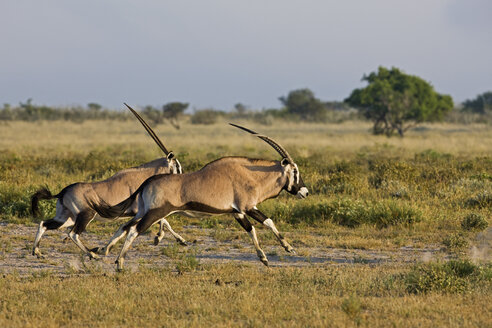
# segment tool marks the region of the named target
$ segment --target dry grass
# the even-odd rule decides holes
[[[376,136],[369,134],[371,123],[349,121],[339,124],[276,123],[272,126],[259,126],[254,128],[260,132],[266,132],[289,149],[294,149],[302,156],[306,157],[317,152],[326,151],[339,158],[351,156],[362,150],[378,150],[385,149],[395,155],[408,156],[430,149],[443,153],[465,156],[483,156],[492,154],[492,130],[490,126],[477,124],[469,125],[438,124],[424,125],[415,130],[409,132],[405,138]],[[92,150],[111,147],[137,146],[146,145],[157,153],[156,147],[150,146],[150,140],[143,129],[136,122],[104,121],[89,121],[79,124],[70,122],[58,121],[50,122],[42,121],[37,123],[21,122],[12,122],[2,125],[0,129],[0,150],[16,151],[20,154],[42,154],[50,150],[56,150],[64,152],[88,152]],[[245,150],[252,154],[271,152],[268,146],[260,146],[257,140],[247,137],[244,133],[228,126],[224,121],[213,125],[202,126],[184,123],[179,131],[168,125],[160,125],[155,128],[156,132],[170,149],[191,153],[201,153],[205,150],[212,152],[243,155]],[[247,126],[253,127],[254,123],[243,122]]]
[[[7,327],[39,327],[62,326],[82,327],[133,326],[147,327],[154,326],[179,327],[278,326],[309,327],[386,326],[406,327],[413,326],[484,327],[491,324],[492,298],[490,289],[461,295],[434,293],[426,295],[413,295],[406,293],[403,281],[399,277],[403,270],[392,267],[370,267],[366,265],[336,266],[296,269],[292,268],[270,269],[253,266],[231,265],[201,267],[197,271],[180,275],[167,270],[141,270],[137,272],[111,275],[104,274],[74,275],[63,277],[38,274],[28,277],[9,276],[0,280],[0,287],[3,291],[0,316],[0,325]]]

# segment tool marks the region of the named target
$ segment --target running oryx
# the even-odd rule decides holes
[[[36,192],[31,199],[31,205],[32,211],[35,216],[39,215],[38,201],[42,199],[58,198],[55,217],[46,221],[41,221],[35,239],[32,254],[41,257],[42,255],[38,247],[42,236],[47,230],[73,227],[68,234],[75,244],[92,258],[96,258],[96,249],[89,250],[78,237],[86,228],[89,223],[95,218],[96,214],[94,207],[101,203],[106,204],[117,204],[128,197],[148,178],[154,175],[167,173],[182,174],[181,164],[171,151],[167,150],[155,133],[141,117],[138,113],[129,106],[125,104],[138,119],[166,156],[133,168],[126,169],[119,172],[107,179],[99,182],[85,183],[80,182],[69,185],[56,195],[52,195],[48,189],[44,188]],[[181,244],[187,244],[183,238],[174,232],[166,220],[162,220],[159,232],[155,240],[156,245],[164,236],[163,227],[164,225]],[[136,203],[128,205],[124,212],[120,212],[118,216],[134,216],[138,207]],[[116,215],[106,219],[116,219]]]
[[[305,198],[309,193],[301,177],[297,166],[292,158],[284,148],[270,138],[234,124],[230,124],[256,136],[271,145],[282,157],[281,161],[266,160],[241,157],[225,157],[211,162],[198,171],[191,173],[179,175],[156,175],[148,179],[128,198],[115,206],[100,206],[95,208],[99,215],[111,217],[123,213],[138,199],[138,212],[134,218],[120,227],[109,243],[105,248],[106,252],[121,238],[127,235],[125,242],[116,261],[118,271],[122,269],[125,256],[130,246],[137,236],[141,234],[157,221],[170,215],[176,213],[195,216],[227,214],[232,214],[239,223],[250,235],[254,244],[258,257],[263,264],[268,265],[268,260],[260,246],[254,228],[248,220],[246,215],[270,228],[280,243],[288,253],[294,250],[276,228],[272,220],[257,209],[256,205],[267,199],[277,197],[283,189],[301,198]]]

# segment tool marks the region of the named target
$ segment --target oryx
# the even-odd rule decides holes
[[[123,170],[103,181],[88,183],[79,182],[69,185],[56,195],[52,195],[48,189],[44,188],[36,192],[31,199],[31,206],[33,214],[37,216],[39,212],[38,204],[39,200],[57,198],[56,211],[54,218],[40,222],[33,246],[32,254],[41,257],[42,255],[39,249],[40,240],[45,231],[49,230],[73,227],[68,234],[77,246],[92,258],[98,257],[95,253],[96,249],[89,250],[81,241],[79,236],[96,216],[95,206],[100,203],[109,204],[117,204],[128,197],[148,178],[153,175],[166,173],[181,174],[182,170],[181,164],[171,151],[167,150],[155,133],[139,114],[125,103],[127,107],[131,110],[164,153],[165,157],[160,158],[133,168]],[[165,226],[181,244],[186,244],[185,240],[174,232],[167,221],[162,220],[160,230],[155,240],[156,245],[164,236],[163,227]],[[134,216],[137,209],[137,204],[129,204],[128,208],[118,216]]]
[[[125,256],[130,246],[137,236],[147,230],[153,223],[174,213],[180,213],[186,215],[206,215],[233,214],[238,223],[250,234],[259,259],[268,266],[268,260],[259,245],[255,230],[246,217],[246,215],[269,227],[278,240],[288,253],[294,250],[276,228],[272,220],[255,207],[264,200],[276,197],[284,190],[301,198],[308,196],[308,191],[299,173],[298,167],[285,149],[270,138],[234,124],[230,124],[249,132],[262,139],[272,146],[282,157],[280,161],[253,159],[242,157],[223,157],[208,164],[196,172],[178,175],[156,175],[148,179],[128,198],[115,206],[101,206],[94,209],[102,216],[114,216],[124,212],[138,199],[138,212],[134,218],[120,227],[105,249],[106,253],[121,237],[128,236],[116,261],[118,271],[122,269]]]

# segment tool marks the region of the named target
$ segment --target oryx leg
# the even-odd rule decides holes
[[[164,224],[163,220],[160,220],[159,223],[159,231],[155,237],[154,240],[154,245],[157,246],[163,238],[165,233],[164,232]]]
[[[133,223],[138,221],[141,217],[134,217],[134,218],[127,222],[122,224],[114,234],[111,238],[109,242],[103,247],[94,248],[92,251],[107,256],[116,243],[122,238],[126,236],[129,228]]]
[[[164,232],[163,228],[165,227],[173,236],[177,241],[179,243],[184,246],[187,246],[186,240],[174,231],[171,227],[169,223],[166,219],[162,219],[159,221],[160,227],[159,232],[155,238],[154,241],[154,245],[158,245],[161,240],[162,240],[164,236]]]
[[[115,262],[117,265],[117,270],[120,271],[123,269],[123,264],[125,256],[131,245],[137,236],[146,231],[150,226],[156,222],[161,218],[165,218],[171,212],[160,209],[156,209],[154,210],[150,210],[139,220],[135,218],[128,222],[125,228],[124,228],[127,232],[127,236],[125,240],[124,244]]]
[[[239,213],[234,214],[235,218],[243,228],[247,231],[250,236],[252,240],[257,253],[257,255],[260,260],[264,265],[268,266],[268,260],[265,254],[261,248],[260,248],[258,240],[256,234],[255,229],[248,220],[245,216],[246,215]]]
[[[246,212],[247,216],[248,215],[257,221],[263,224],[269,228],[273,233],[276,237],[282,246],[287,252],[291,253],[295,253],[293,248],[285,239],[282,234],[280,234],[272,220],[269,218],[256,208],[253,208],[253,209]]]
[[[72,229],[68,234],[71,240],[85,253],[92,259],[100,258],[97,254],[85,246],[81,241],[79,237],[81,233],[85,231],[85,229],[90,222],[95,218],[96,212],[90,210],[86,210],[77,214],[74,227]]]
[[[38,227],[38,230],[35,239],[32,251],[32,255],[34,255],[38,257],[42,257],[42,254],[39,249],[39,244],[42,237],[44,233],[48,230],[53,230],[68,227],[73,225],[74,221],[72,220],[70,211],[66,208],[61,205],[57,204],[57,212],[54,218],[49,220],[41,221]]]

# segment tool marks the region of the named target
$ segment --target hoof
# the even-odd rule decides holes
[[[45,258],[45,256],[40,252],[38,248],[37,248],[32,251],[32,255],[37,257],[39,259]]]
[[[118,272],[122,272],[123,270],[123,260],[119,259],[118,258],[115,262],[116,266],[116,271]]]
[[[91,250],[88,254],[89,257],[92,261],[92,259],[99,260],[100,258],[101,257],[92,251]]]
[[[100,254],[102,253],[102,248],[100,247],[95,247],[91,249],[90,250],[91,253]]]
[[[155,236],[153,245],[156,246],[159,244],[160,240],[158,236]]]
[[[287,245],[287,246],[283,248],[289,253],[296,254],[296,253],[293,247],[289,245]]]
[[[264,265],[268,267],[269,265],[268,259],[267,258],[263,258],[259,260],[264,264]]]
[[[189,244],[184,240],[177,240],[178,243],[182,246],[189,246]]]
[[[105,256],[108,256],[109,252],[110,252],[111,248],[109,248],[105,247],[101,249],[101,254]]]

